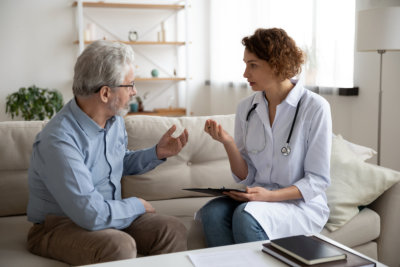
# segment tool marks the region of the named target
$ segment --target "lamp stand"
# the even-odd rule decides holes
[[[382,110],[382,68],[383,54],[387,51],[385,50],[380,50],[376,51],[380,54],[380,66],[379,85],[379,93],[378,112],[378,133],[377,152],[377,165],[381,166],[380,165],[381,161],[381,130]]]

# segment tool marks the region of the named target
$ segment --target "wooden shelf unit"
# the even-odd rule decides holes
[[[176,42],[170,41],[166,42],[150,41],[130,41],[112,40],[114,41],[127,44],[130,45],[175,45],[179,46],[187,44],[184,42],[180,42],[174,41]],[[90,44],[95,41],[84,41],[84,43],[85,45]],[[78,40],[73,43],[78,44],[79,44],[79,42]]]
[[[184,47],[186,60],[188,63],[190,41],[188,38],[188,14],[187,10],[190,6],[190,0],[181,0],[179,4],[151,4],[129,3],[108,3],[100,1],[98,2],[88,2],[79,0],[73,2],[72,6],[77,8],[77,21],[79,36],[79,40],[75,41],[74,43],[79,45],[79,49],[80,53],[84,50],[84,46],[92,43],[94,41],[88,41],[84,40],[84,31],[83,22],[84,24],[83,16],[84,18],[83,9],[86,8],[103,8],[128,9],[171,10],[175,12],[185,11],[185,22],[186,32],[184,41],[133,41],[111,40],[114,41],[124,43],[128,45],[136,46],[177,46]],[[134,80],[140,82],[185,82],[186,102],[186,107],[177,109],[156,109],[150,112],[130,113],[128,115],[146,115],[169,116],[182,116],[191,114],[190,109],[189,97],[190,87],[189,82],[188,67],[186,63],[186,77],[178,77],[174,76],[168,77],[139,77]]]
[[[140,81],[182,81],[186,80],[186,78],[180,77],[137,77],[139,78],[135,78],[135,82]]]
[[[136,112],[129,112],[126,116],[138,115],[142,115],[161,116],[169,116],[173,117],[184,116],[186,115],[186,109],[184,108],[170,108],[168,109],[156,109],[152,111]]]
[[[115,3],[95,2],[82,2],[83,7],[90,7],[111,8],[122,8],[143,9],[169,9],[176,10],[183,9],[186,7],[183,5],[161,4],[144,4],[124,3]],[[75,1],[73,4],[74,7],[78,5],[79,4]]]

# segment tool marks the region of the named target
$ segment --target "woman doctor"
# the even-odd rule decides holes
[[[215,121],[207,119],[204,129],[212,138],[222,143],[227,153],[234,179],[238,182],[247,186],[245,194],[233,191],[225,192],[226,196],[214,199],[201,208],[200,214],[208,247],[261,240],[281,238],[287,236],[320,232],[327,221],[329,213],[325,191],[330,183],[330,160],[332,133],[330,106],[324,98],[304,88],[301,81],[289,79],[300,73],[304,58],[302,51],[297,47],[294,41],[283,29],[272,28],[270,29],[259,29],[251,36],[243,38],[245,71],[244,76],[255,93],[240,102],[237,109],[235,125],[234,139]]]

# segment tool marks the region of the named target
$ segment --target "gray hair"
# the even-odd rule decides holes
[[[78,58],[74,69],[73,92],[74,96],[87,96],[94,93],[103,86],[115,87],[123,83],[127,70],[127,66],[133,63],[134,55],[133,51],[131,47],[122,43],[109,41],[99,40],[92,43],[88,46],[86,48]]]

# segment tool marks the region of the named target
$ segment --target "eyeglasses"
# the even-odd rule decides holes
[[[113,88],[120,87],[131,88],[129,89],[133,91],[135,86],[135,82],[133,81],[132,83],[127,85],[123,85],[113,86]],[[97,93],[98,93],[104,85],[102,86],[101,86],[94,92]]]
[[[134,81],[130,84],[126,85],[119,85],[115,87],[122,87],[131,88],[131,90],[133,90],[135,86],[135,82]]]

